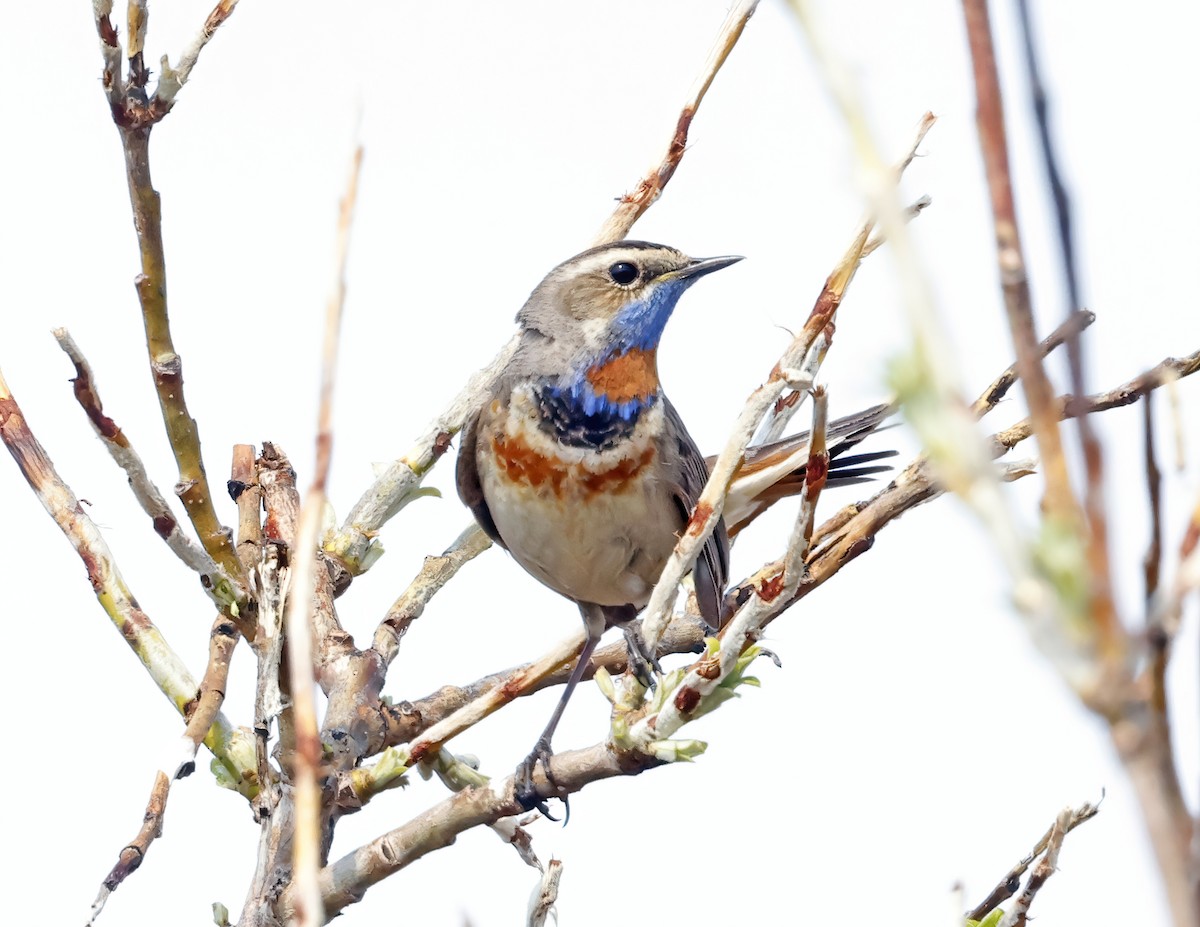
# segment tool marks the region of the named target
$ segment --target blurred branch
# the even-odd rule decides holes
[[[1016,362],[1045,469],[1046,488],[1043,504],[1049,516],[1073,525],[1082,520],[1071,486],[1056,417],[1052,411],[1053,391],[1036,351],[1035,327],[1027,276],[1018,232],[1008,155],[1003,106],[986,0],[962,0],[974,72],[977,100],[977,123],[994,221],[1000,275],[1008,321],[1017,358]]]
[[[543,927],[554,911],[554,905],[557,899],[562,872],[562,863],[559,859],[551,858],[542,877],[531,896],[527,918],[527,927]]]
[[[1200,921],[1200,905],[1191,860],[1193,821],[1182,795],[1171,739],[1168,705],[1157,676],[1165,672],[1166,650],[1151,655],[1148,684],[1137,676],[1145,656],[1138,640],[1131,639],[1114,601],[1107,537],[1107,510],[1104,502],[1102,449],[1083,412],[1104,404],[1083,396],[1083,356],[1078,336],[1067,340],[1074,395],[1060,408],[1033,348],[1033,316],[1014,206],[1001,91],[986,0],[962,0],[973,65],[978,107],[978,130],[994,215],[1002,289],[1034,433],[1045,462],[1047,478],[1040,535],[1028,548],[1036,574],[1019,575],[1015,597],[1039,634],[1039,643],[1085,704],[1106,719],[1114,745],[1137,793],[1177,927],[1190,927]],[[1044,152],[1052,178],[1072,299],[1078,299],[1065,198],[1057,174],[1042,97],[1036,100]],[[1078,418],[1086,479],[1083,510],[1072,492],[1057,422],[1063,415]],[[1023,10],[1027,58],[1036,95],[1041,91],[1027,13]],[[1024,908],[1019,907],[1006,921],[1024,923]],[[1163,364],[1154,385],[1161,385]]]
[[[347,187],[339,207],[335,283],[326,308],[313,481],[302,504],[291,559],[285,621],[296,740],[296,760],[293,775],[295,811],[295,830],[291,876],[294,895],[292,922],[297,927],[316,927],[326,921],[317,881],[326,843],[323,831],[326,818],[322,805],[323,748],[317,722],[314,687],[314,651],[321,655],[322,665],[333,660],[324,653],[331,645],[343,648],[345,636],[333,611],[331,595],[322,596],[320,590],[329,579],[318,544],[324,510],[332,447],[333,390],[336,379],[336,363],[346,290],[345,273],[363,154],[361,144],[355,149]],[[342,720],[334,707],[341,699],[338,690],[358,683],[356,675],[337,672],[330,684],[331,698],[326,717],[326,726],[334,719]],[[316,574],[319,569],[324,574],[320,583]]]

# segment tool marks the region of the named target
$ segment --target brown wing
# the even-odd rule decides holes
[[[667,435],[674,436],[674,443],[663,448],[669,470],[674,471],[676,478],[670,487],[686,524],[692,513],[708,478],[709,473],[707,464],[671,403],[664,398]],[[712,628],[718,628],[722,625],[724,595],[729,573],[729,542],[723,517],[718,522],[703,548],[693,568],[693,582],[701,615]],[[677,455],[677,466],[672,466],[670,458]]]
[[[472,512],[474,517],[481,528],[493,542],[507,548],[497,529],[483,494],[476,458],[477,440],[480,414],[476,413],[466,424],[460,434],[460,445],[456,465],[456,480],[459,497]]]

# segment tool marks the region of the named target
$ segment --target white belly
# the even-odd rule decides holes
[[[500,440],[482,439],[477,446],[477,461],[483,492],[496,527],[515,559],[545,585],[576,601],[607,605],[644,606],[684,522],[668,488],[657,480],[656,446],[649,436],[661,409],[647,409],[630,439],[605,451],[561,446],[523,414],[516,402],[501,426],[484,430]]]

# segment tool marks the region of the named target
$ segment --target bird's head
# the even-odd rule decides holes
[[[737,255],[696,260],[668,246],[636,241],[622,241],[595,247],[572,258],[552,270],[533,293],[518,315],[520,326],[568,368],[559,375],[559,386],[581,402],[586,412],[613,411],[628,418],[653,399],[658,393],[656,351],[664,329],[681,295],[699,278],[741,260]]]

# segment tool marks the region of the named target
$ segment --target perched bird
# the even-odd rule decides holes
[[[553,731],[603,632],[613,624],[625,628],[632,666],[656,665],[630,622],[645,605],[708,478],[709,466],[660,386],[655,355],[665,326],[683,292],[703,276],[742,260],[736,255],[695,260],[668,246],[623,240],[590,249],[557,266],[539,284],[517,316],[521,336],[514,357],[463,431],[457,465],[458,492],[484,531],[540,582],[578,604],[586,630],[586,641],[558,705],[534,749],[517,770],[517,795],[528,808],[539,803],[532,779],[536,763],[550,758]],[[743,469],[750,492],[742,501],[731,498],[730,523],[740,528],[777,497],[788,494],[787,482],[806,459],[806,435],[749,452]],[[721,625],[729,565],[729,536],[723,519],[705,544],[691,575],[704,621],[715,628]],[[831,455],[851,445],[873,429],[889,410],[880,407],[830,427]],[[854,481],[880,467],[842,472],[844,481]],[[850,463],[862,464],[883,455],[861,455]]]

